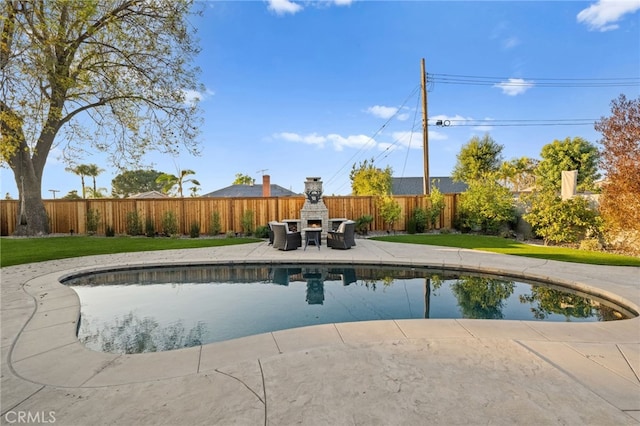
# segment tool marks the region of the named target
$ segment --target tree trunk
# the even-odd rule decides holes
[[[14,233],[15,236],[41,236],[49,233],[49,228],[48,217],[41,196],[41,179],[37,177],[32,163],[28,158],[28,154],[22,154],[15,157],[18,163],[13,169],[19,192],[19,202],[16,229]]]

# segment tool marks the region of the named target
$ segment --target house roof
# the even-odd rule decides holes
[[[411,195],[424,194],[423,177],[392,177],[392,195]],[[460,182],[454,182],[451,177],[430,177],[430,181],[432,182],[432,187],[436,187],[442,194],[461,193],[467,190],[467,184]]]
[[[203,195],[203,197],[240,197],[238,198],[247,197],[263,197],[263,184],[257,184],[249,185],[245,184],[236,184]],[[295,193],[279,185],[271,184],[270,187],[270,193],[272,197],[278,197],[299,196],[300,194]]]

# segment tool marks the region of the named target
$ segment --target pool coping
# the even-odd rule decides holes
[[[3,328],[3,359],[14,378],[37,385],[61,388],[98,388],[192,376],[219,370],[230,365],[323,347],[351,347],[379,342],[409,342],[438,339],[460,341],[507,340],[537,345],[542,357],[560,365],[553,352],[544,353],[548,344],[594,346],[608,344],[622,348],[630,370],[625,381],[613,380],[611,386],[628,385],[630,390],[640,389],[640,318],[602,323],[563,323],[496,320],[392,320],[320,325],[274,332],[165,352],[125,355],[96,352],[85,348],[76,338],[80,306],[76,292],[58,282],[61,278],[81,272],[127,267],[178,264],[251,264],[309,263],[401,265],[463,271],[477,271],[536,281],[553,282],[577,290],[592,293],[640,312],[640,268],[585,265],[442,247],[387,243],[359,239],[356,247],[348,251],[331,250],[323,246],[322,250],[281,252],[263,243],[218,248],[177,250],[100,256],[39,263],[21,267],[3,268],[3,284],[2,315],[22,315],[10,331]],[[626,399],[619,408],[627,412],[640,413],[640,403],[631,407]],[[15,292],[18,288],[28,297],[24,301]],[[12,294],[4,293],[7,280],[11,286]]]

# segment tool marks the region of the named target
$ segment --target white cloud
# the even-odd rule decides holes
[[[338,6],[348,6],[352,4],[353,0],[333,0],[333,3]]]
[[[289,0],[268,0],[268,9],[274,12],[278,15],[290,14],[294,14],[302,10],[304,8],[299,4]]]
[[[310,134],[306,135],[300,135],[296,133],[288,132],[283,132],[272,135],[277,139],[281,139],[290,142],[294,142],[303,143],[309,145],[315,145],[320,147],[324,147],[324,143],[326,142],[326,138],[315,133]]]
[[[336,151],[342,151],[345,147],[356,148],[360,148],[372,142],[375,147],[376,143],[371,137],[364,135],[350,135],[346,137],[336,134],[330,134],[327,136],[327,140],[331,141]]]
[[[534,83],[530,81],[525,81],[524,79],[514,78],[509,78],[508,81],[499,83],[493,86],[501,89],[503,93],[509,96],[514,96],[522,94],[534,86]]]
[[[381,106],[377,105],[376,106],[370,107],[366,110],[366,112],[377,117],[385,119],[389,119],[398,112],[398,108],[394,107]]]
[[[620,28],[616,22],[620,20],[626,14],[634,13],[640,9],[640,0],[599,0],[598,2],[579,12],[577,16],[577,22],[586,24],[590,30],[594,30],[603,32]]]

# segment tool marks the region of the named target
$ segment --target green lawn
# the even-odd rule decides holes
[[[255,238],[208,238],[186,239],[134,237],[110,237],[67,236],[63,237],[27,238],[0,238],[0,266],[2,267],[34,262],[93,255],[145,251],[210,247],[215,247],[263,241]]]
[[[28,238],[0,238],[0,263],[2,267],[27,263],[92,255],[157,250],[214,247],[254,242],[262,240],[249,238],[208,238],[186,239],[131,237],[112,237],[65,236],[64,237]],[[545,259],[603,265],[626,266],[640,266],[640,258],[613,254],[557,247],[548,247],[525,244],[513,240],[496,237],[461,234],[430,234],[428,235],[397,235],[372,238],[376,240],[415,244],[424,244],[464,248]]]
[[[411,235],[394,235],[371,238],[376,240],[403,243],[444,246],[480,250],[498,253],[545,259],[591,264],[621,266],[640,266],[640,257],[625,256],[602,252],[581,250],[561,247],[543,246],[520,243],[514,240],[497,237],[462,234],[432,234],[422,235],[415,234]]]

